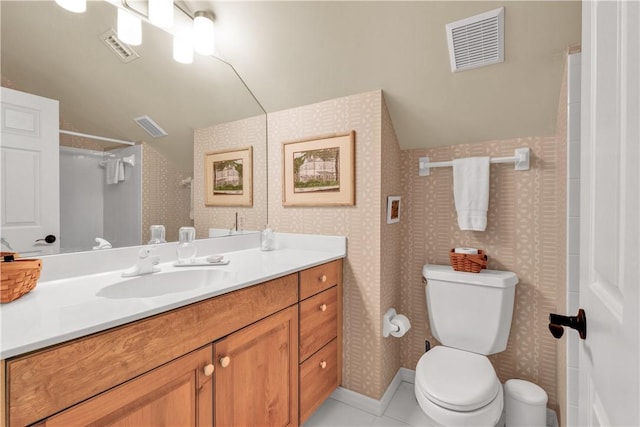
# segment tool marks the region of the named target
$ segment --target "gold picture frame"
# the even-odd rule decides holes
[[[252,189],[252,153],[252,146],[246,148],[211,152],[205,153],[205,206],[253,206]]]
[[[283,206],[355,206],[355,131],[346,133],[282,143],[283,185]]]

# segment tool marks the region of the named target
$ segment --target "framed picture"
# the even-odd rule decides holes
[[[387,199],[387,224],[399,223],[400,219],[401,196],[389,196]]]
[[[252,206],[253,202],[252,195],[252,146],[247,148],[205,153],[205,206]]]
[[[283,206],[351,206],[355,204],[355,130],[348,133],[283,143]]]

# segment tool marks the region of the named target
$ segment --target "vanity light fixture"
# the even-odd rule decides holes
[[[189,29],[184,29],[174,35],[173,42],[173,59],[177,62],[185,64],[192,64],[194,55],[193,40],[192,31]]]
[[[173,35],[173,57],[176,62],[187,64],[193,63],[193,51],[205,55],[213,55],[215,50],[214,13],[207,11],[197,11],[194,15],[172,0],[148,0],[148,13],[146,14],[129,4],[127,0],[107,0],[117,6],[117,39],[126,45],[137,46],[142,44],[142,20],[158,27],[162,27]],[[86,0],[55,0],[58,5],[70,11],[80,13],[86,10]],[[185,15],[186,19],[180,15],[182,19],[175,19],[174,14],[176,8]]]
[[[140,45],[142,42],[142,27],[140,18],[139,18],[128,12],[122,8],[118,8],[117,15],[117,35],[120,40],[129,45]]]
[[[214,36],[215,38],[213,18],[214,19],[212,12],[205,11],[196,11],[194,15],[193,26],[193,47],[196,52],[203,55],[210,55],[214,53],[215,49],[215,43]]]
[[[84,13],[86,10],[86,0],[54,0],[58,5],[67,10],[76,13]]]
[[[174,23],[174,5],[173,0],[149,0],[148,7],[149,5],[149,20],[156,26],[167,29],[172,27]]]

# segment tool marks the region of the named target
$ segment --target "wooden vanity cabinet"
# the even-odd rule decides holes
[[[222,426],[257,425],[295,426],[303,422],[330,394],[341,382],[342,340],[342,260],[333,262],[216,297],[102,332],[0,362],[2,406],[0,427],[35,424],[49,426],[88,425],[149,425]],[[301,341],[307,349],[302,352]]]
[[[303,424],[308,418],[331,394],[341,383],[342,377],[342,260],[338,260],[308,269],[300,272],[300,281],[299,326],[300,334],[299,357],[299,411],[300,415],[299,423]]]
[[[213,343],[288,307],[296,307],[298,302],[298,272],[272,280],[215,297],[104,331],[3,361],[3,389],[4,395],[0,427],[29,425],[43,420],[131,381],[135,381],[145,374],[176,360],[189,353]]]
[[[144,426],[278,426],[296,426],[298,419],[298,366],[297,362],[298,336],[297,326],[298,318],[297,306],[292,306],[242,329],[210,345],[177,359],[47,419],[38,425],[45,427],[65,427],[73,425]]]

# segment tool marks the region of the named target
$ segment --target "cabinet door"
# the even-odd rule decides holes
[[[293,306],[266,318],[219,341],[214,344],[214,356],[216,363],[216,371],[214,383],[214,417],[216,426],[290,426],[297,425],[298,415],[298,350],[297,307]]]
[[[44,421],[44,426],[94,425],[124,426],[166,426],[170,425],[191,426],[212,426],[212,399],[213,380],[212,347],[209,345],[170,362],[124,384],[77,405]]]

